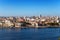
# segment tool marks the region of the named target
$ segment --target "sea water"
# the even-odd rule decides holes
[[[40,29],[36,28],[21,28],[23,29],[19,28],[18,29],[14,28],[10,29],[4,28],[2,29],[1,27],[0,32],[0,40],[58,40],[60,37],[60,28],[38,28]]]

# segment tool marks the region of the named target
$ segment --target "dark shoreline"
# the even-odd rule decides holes
[[[1,28],[60,28],[60,26],[41,26],[35,27],[29,26],[31,27],[25,26],[21,27],[0,27]]]

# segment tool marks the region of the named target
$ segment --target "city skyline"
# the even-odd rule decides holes
[[[55,16],[59,16],[60,14],[60,10],[59,12],[60,8],[60,0],[0,0],[0,16],[39,16],[40,14],[46,16],[44,15],[52,16],[50,15]]]

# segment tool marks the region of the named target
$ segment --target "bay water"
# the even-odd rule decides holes
[[[9,28],[4,28],[2,29],[1,27],[0,32],[0,40],[59,40],[60,38],[60,28],[25,28],[19,29],[21,28],[15,29],[17,28],[7,29]]]

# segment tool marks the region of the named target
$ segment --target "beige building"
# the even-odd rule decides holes
[[[17,28],[21,27],[21,24],[23,23],[15,23],[15,27]]]
[[[5,20],[5,23],[3,23],[3,26],[8,27],[12,27],[14,24],[8,20]]]

